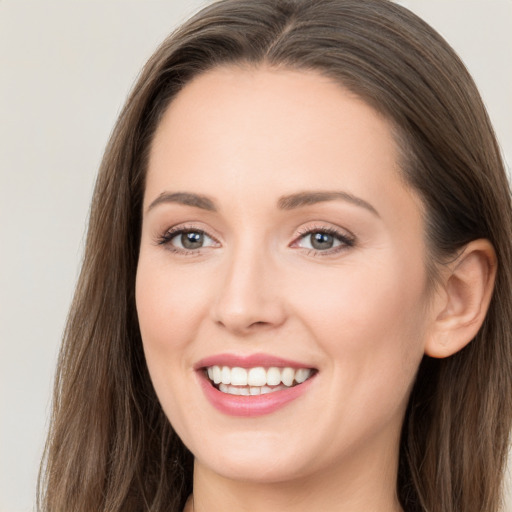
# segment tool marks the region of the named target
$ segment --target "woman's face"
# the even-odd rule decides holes
[[[341,472],[363,467],[389,471],[396,462],[401,425],[410,389],[422,355],[430,323],[421,202],[399,177],[397,148],[388,123],[366,104],[324,76],[309,72],[231,67],[207,72],[185,87],[173,101],[159,125],[151,150],[144,201],[142,236],[136,286],[137,309],[148,368],[160,403],[176,431],[195,456],[198,465],[225,477],[267,482],[293,479],[328,470]]]

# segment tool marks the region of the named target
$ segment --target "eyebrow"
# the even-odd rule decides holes
[[[160,204],[171,203],[176,203],[194,207],[215,212],[217,209],[214,202],[208,197],[192,193],[184,192],[174,192],[176,193],[163,192],[150,204],[146,211],[146,214],[148,212]]]
[[[322,202],[337,200],[342,200],[366,209],[378,217],[380,216],[376,209],[368,202],[347,192],[341,191],[306,191],[279,197],[277,204],[279,209],[284,210],[290,210],[316,204]],[[194,207],[213,212],[217,212],[218,210],[213,200],[206,196],[196,194],[187,192],[163,192],[151,203],[147,209],[146,213],[160,204],[171,203],[176,203]]]
[[[278,201],[278,208],[285,210],[290,210],[327,201],[340,200],[348,202],[355,205],[366,209],[378,217],[380,217],[379,213],[371,204],[364,200],[347,192],[341,191],[306,191],[280,197]]]

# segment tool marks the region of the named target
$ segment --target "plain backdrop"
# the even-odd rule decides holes
[[[96,173],[107,139],[125,98],[142,65],[163,38],[175,27],[206,2],[199,0],[116,0],[106,1],[48,0],[44,1],[0,0],[0,512],[27,512],[34,509],[35,483],[50,411],[51,388],[58,347],[80,263],[90,198]],[[400,2],[416,12],[438,29],[460,54],[479,86],[493,121],[509,170],[512,154],[512,0],[410,0]],[[506,511],[512,511],[511,498]]]

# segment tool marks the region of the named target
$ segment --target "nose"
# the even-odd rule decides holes
[[[231,257],[229,262],[226,262],[226,268],[220,277],[221,284],[212,306],[212,316],[216,324],[237,335],[242,336],[263,330],[275,328],[280,326],[286,321],[286,311],[282,288],[280,282],[279,270],[269,257],[262,252],[249,250],[243,252],[239,251]]]

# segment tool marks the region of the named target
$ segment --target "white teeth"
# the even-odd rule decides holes
[[[213,372],[212,370],[213,376],[213,380],[215,384],[219,384],[222,380],[222,376],[220,367],[218,366],[213,366]]]
[[[300,384],[301,383],[305,381],[309,377],[311,373],[310,369],[301,368],[296,371],[295,376],[295,381]]]
[[[278,369],[280,368],[272,367],[267,370],[266,379],[266,383],[269,385],[279,385],[281,382],[281,371]]]
[[[229,367],[225,366],[221,368],[221,380],[223,384],[230,384],[231,382],[231,371]]]
[[[236,367],[231,369],[231,385],[246,386],[248,383],[248,374],[247,370],[243,368]]]
[[[295,370],[291,368],[287,367],[282,370],[282,373],[281,378],[283,383],[287,386],[291,386],[293,382],[295,374]]]
[[[238,386],[228,385],[221,383],[219,385],[219,390],[224,393],[234,395],[244,396],[266,394],[288,388],[283,385],[273,387],[265,386],[258,387]]]
[[[223,385],[218,387],[221,391],[237,386],[241,388],[235,388],[231,394],[241,394],[238,390],[247,388],[247,392],[242,393],[251,395],[262,394],[276,390],[276,386],[283,384],[282,388],[291,386],[295,383],[300,384],[307,380],[312,375],[312,370],[307,368],[302,368],[296,369],[289,367],[280,368],[276,367],[265,368],[263,367],[256,367],[248,369],[237,367],[219,366],[215,365],[207,368],[207,372],[208,378],[216,384]]]
[[[267,373],[263,367],[256,367],[250,369],[248,373],[248,379],[247,383],[251,386],[264,386],[267,382]]]

